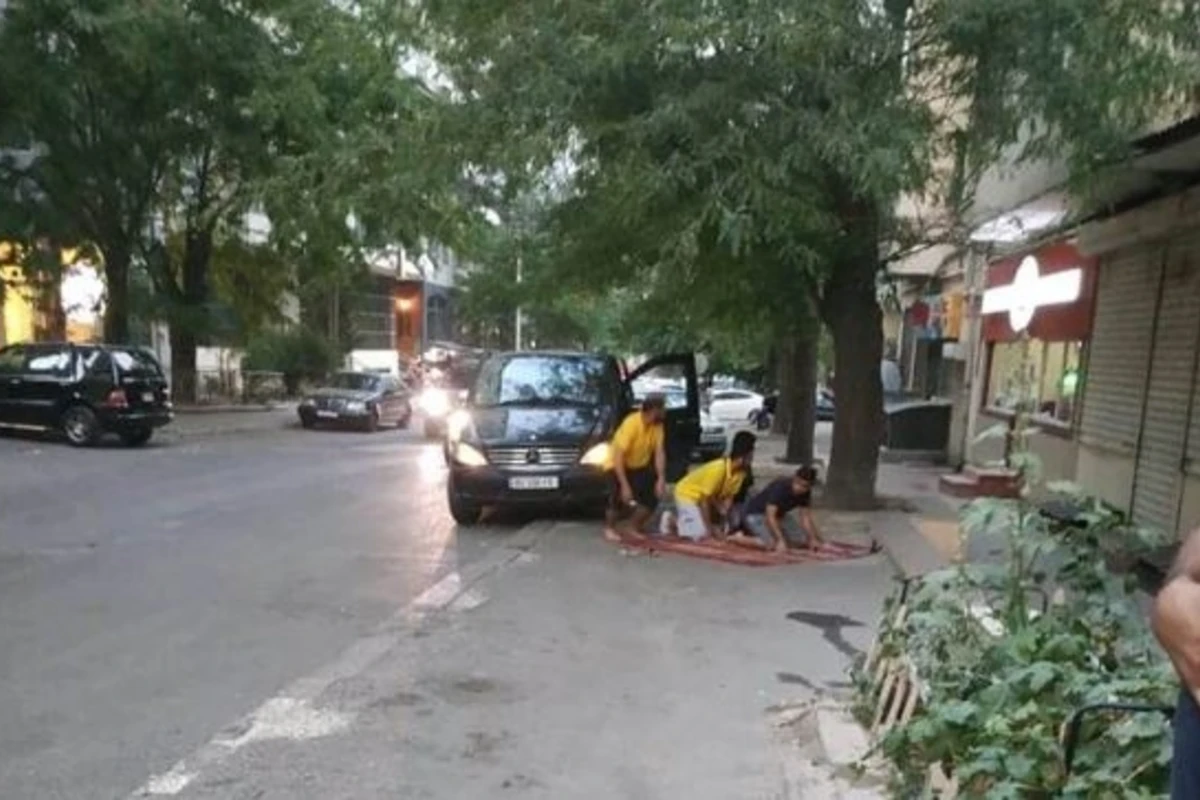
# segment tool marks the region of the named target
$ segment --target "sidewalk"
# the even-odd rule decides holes
[[[276,431],[297,425],[296,403],[285,403],[269,409],[260,406],[234,407],[201,407],[177,409],[174,421],[163,430],[164,438],[183,438]]]
[[[867,648],[892,568],[883,557],[793,568],[752,569],[670,557],[629,557],[602,541],[593,524],[537,523],[494,543],[493,567],[480,576],[452,575],[426,593],[437,605],[421,601],[328,666],[299,681],[150,785],[183,790],[169,793],[185,800],[217,798],[426,798],[468,800],[502,797],[673,800],[765,800],[884,796],[874,788],[845,793],[813,772],[804,731],[792,726],[796,708],[827,692],[845,692],[849,663]]]
[[[818,495],[815,511],[820,526],[834,537],[870,532],[889,554],[901,575],[908,578],[945,567],[961,558],[959,515],[963,502],[943,495],[938,490],[938,477],[951,470],[943,467],[887,463],[880,462],[878,469],[877,491],[883,508],[873,512],[845,512],[822,509]],[[786,448],[785,437],[761,434],[756,454],[755,473],[760,485],[774,477],[791,474],[795,466],[778,463]],[[823,473],[828,462],[832,426],[826,423],[817,425],[815,440],[815,460]]]

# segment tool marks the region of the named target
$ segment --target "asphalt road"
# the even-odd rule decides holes
[[[0,796],[5,800],[123,798],[282,687],[367,635],[444,576],[482,557],[489,548],[487,528],[460,535],[445,512],[441,452],[410,433],[386,431],[374,435],[284,430],[251,435],[168,441],[138,451],[112,447],[78,452],[54,441],[0,435]]]

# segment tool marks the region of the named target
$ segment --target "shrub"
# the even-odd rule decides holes
[[[908,599],[908,614],[899,629],[883,633],[885,652],[905,654],[924,684],[923,707],[911,720],[885,735],[881,748],[896,768],[901,796],[918,794],[930,764],[939,763],[957,777],[963,797],[1010,798],[1051,797],[1126,798],[1159,796],[1164,789],[1171,750],[1167,721],[1160,715],[1106,715],[1085,728],[1070,780],[1064,774],[1059,743],[1060,728],[1073,711],[1085,705],[1113,702],[1171,705],[1178,687],[1171,669],[1152,638],[1145,618],[1133,594],[1132,578],[1116,576],[1107,568],[1105,555],[1113,549],[1150,548],[1160,544],[1155,535],[1127,526],[1092,500],[1082,529],[1061,529],[1024,501],[981,500],[969,506],[963,521],[967,535],[1004,535],[1008,545],[1008,562],[995,566],[966,566],[925,577]],[[973,610],[985,605],[992,610],[996,624],[982,622]]]
[[[320,380],[337,368],[341,360],[341,354],[326,338],[314,332],[301,328],[294,328],[284,331],[272,331],[259,334],[249,342],[242,365],[245,371],[270,371],[282,373],[286,391],[290,396],[298,393],[301,382]]]

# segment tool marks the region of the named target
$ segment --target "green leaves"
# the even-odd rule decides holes
[[[1106,538],[1126,538],[1131,531],[1109,517],[1098,516],[1095,525],[1066,535],[1051,528],[1023,501],[988,501],[976,504],[967,512],[979,531],[1000,525],[1008,531],[1009,563],[995,568],[971,566],[928,576],[911,591],[904,627],[883,633],[887,649],[909,658],[927,689],[922,708],[909,724],[888,734],[883,747],[904,782],[919,782],[930,762],[948,764],[959,781],[961,794],[968,797],[1038,797],[1061,791],[1072,798],[1155,797],[1164,789],[1169,755],[1169,731],[1162,714],[1109,713],[1090,718],[1083,728],[1071,780],[1067,783],[1061,767],[1059,728],[1076,709],[1092,704],[1118,702],[1169,706],[1177,689],[1172,670],[1153,641],[1136,600],[1124,582],[1104,569]],[[995,616],[1006,621],[1006,631],[988,634],[968,609],[978,598],[990,598]],[[1061,595],[1044,613],[1029,614],[1030,588]],[[1039,553],[1059,565],[1050,576],[1039,576]]]

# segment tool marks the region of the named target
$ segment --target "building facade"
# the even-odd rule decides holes
[[[419,359],[432,343],[456,341],[458,328],[456,314],[459,280],[469,268],[448,248],[436,243],[427,243],[418,254],[398,247],[376,254],[371,264],[371,278],[367,288],[348,299],[356,345],[348,356],[348,367],[359,369],[386,369],[397,373],[404,365]]]
[[[977,330],[971,392],[955,399],[968,413],[966,461],[977,468],[1004,462],[1004,438],[976,441],[977,435],[991,426],[1008,422],[1017,406],[1031,408],[1038,432],[1029,443],[1041,460],[1047,480],[1069,480],[1139,524],[1179,535],[1200,526],[1200,184],[1200,118],[1190,118],[1139,143],[1138,154],[1112,181],[1124,190],[1100,211],[1062,208],[1057,217],[1077,220],[1058,227],[1059,235],[1041,234],[1036,244],[1011,244],[1000,257],[989,258],[968,303],[968,327]]]

